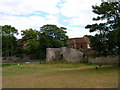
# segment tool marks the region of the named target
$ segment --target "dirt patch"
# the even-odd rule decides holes
[[[61,68],[58,70],[78,70],[87,69],[91,69],[97,67],[95,66],[83,66],[85,67],[73,68]],[[99,67],[97,65],[98,69],[100,68],[107,67],[112,67],[114,65],[103,65],[105,66]]]

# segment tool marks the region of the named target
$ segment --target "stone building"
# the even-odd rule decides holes
[[[78,49],[82,48],[83,49],[89,49],[90,48],[89,43],[90,45],[90,41],[85,35],[84,37],[78,38],[70,38],[68,41],[70,45],[71,48]]]
[[[83,53],[79,50],[78,50],[71,48],[63,47],[61,48],[47,48],[46,51],[46,61],[49,61],[54,59],[59,60],[61,59],[69,62],[82,62],[83,58]]]
[[[70,62],[80,62],[91,63],[106,64],[118,64],[119,63],[118,56],[114,57],[111,56],[105,57],[91,58],[93,57],[85,58],[83,56],[83,52],[82,52],[79,50],[71,48],[65,47],[61,47],[63,48],[47,48],[46,51],[46,60],[47,62],[53,60],[53,59],[58,60],[64,60]],[[90,50],[86,51],[91,53],[93,51]]]

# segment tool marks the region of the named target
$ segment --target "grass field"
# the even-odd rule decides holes
[[[22,64],[18,66],[19,65],[13,64],[15,65],[4,64],[2,67],[2,84],[3,88],[117,88],[118,86],[118,66],[116,65],[103,65],[102,67],[98,67],[98,71],[94,68],[99,65],[95,64],[85,64],[81,63],[77,64],[73,63],[57,63],[39,64],[35,63],[37,64],[27,64],[29,65]]]

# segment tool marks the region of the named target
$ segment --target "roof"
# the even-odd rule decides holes
[[[86,37],[87,36],[82,36],[84,37],[79,37],[73,38],[69,38],[70,40],[73,39],[82,39]]]
[[[82,36],[84,37],[75,38],[71,38],[68,40],[70,44],[71,43],[75,42],[78,43],[86,43],[84,42],[89,43],[90,43],[89,37],[88,39],[86,36]]]
[[[20,42],[22,42],[22,39],[18,39],[17,44],[18,45],[24,45]]]

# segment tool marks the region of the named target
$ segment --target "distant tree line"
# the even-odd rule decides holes
[[[52,25],[49,24],[42,26],[39,31],[35,30],[31,28],[26,30],[22,30],[22,43],[25,45],[22,47],[17,46],[17,38],[14,36],[18,34],[18,30],[13,27],[9,25],[0,26],[2,27],[2,55],[5,56],[10,56],[15,55],[21,58],[22,54],[26,54],[32,56],[32,58],[40,59],[44,59],[46,56],[46,48],[59,48],[64,46],[68,46],[68,37],[66,34],[66,28],[64,27],[57,27],[56,25]],[[85,28],[89,29],[90,32],[100,32],[98,33],[97,33],[93,36],[87,35],[91,42],[90,45],[92,49],[96,51],[95,56],[106,56],[111,55],[113,56],[120,55],[120,2],[105,2],[103,1],[100,6],[94,5],[96,6],[92,6],[93,10],[94,13],[98,15],[96,18],[93,18],[93,21],[99,21],[104,20],[104,22],[87,25]]]
[[[54,25],[49,24],[42,26],[39,31],[37,30],[32,29],[32,28],[24,30],[21,31],[22,38],[21,42],[22,46],[18,46],[17,43],[17,37],[16,39],[15,35],[18,35],[18,30],[13,27],[9,25],[0,26],[2,27],[2,56],[5,57],[12,56],[14,55],[18,57],[22,57],[23,54],[26,54],[31,56],[31,59],[45,59],[46,55],[46,48],[59,48],[64,46],[68,46],[68,36],[66,34],[66,29],[68,28],[62,27],[58,27],[55,25]]]

